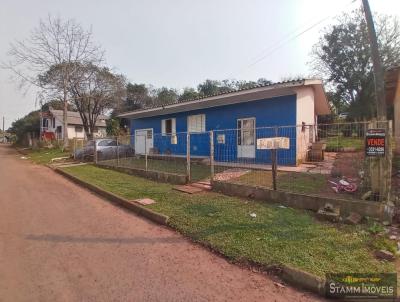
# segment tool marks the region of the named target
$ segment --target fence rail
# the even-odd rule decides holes
[[[367,122],[309,125],[305,124],[292,126],[254,127],[244,124],[238,129],[227,129],[202,132],[159,134],[150,129],[141,130],[137,135],[102,138],[95,141],[74,141],[74,154],[77,159],[87,159],[120,167],[177,174],[186,176],[188,181],[212,180],[272,188],[276,185],[278,190],[348,199],[387,200],[390,193],[390,181],[388,180],[391,160],[391,122]],[[365,153],[365,143],[367,131],[372,128],[384,129],[386,134],[387,153],[382,157],[368,157]],[[281,138],[286,143],[285,148],[274,151],[268,148],[268,142],[277,140]],[[273,175],[272,170],[276,153],[277,174]]]

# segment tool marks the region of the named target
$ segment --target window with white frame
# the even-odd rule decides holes
[[[175,134],[176,132],[176,120],[175,118],[172,118],[168,119],[163,119],[162,122],[162,134],[164,135],[168,135]]]
[[[207,131],[205,129],[205,114],[197,114],[199,115],[194,115],[188,116],[188,132],[203,132]]]

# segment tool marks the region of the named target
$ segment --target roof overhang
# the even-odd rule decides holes
[[[394,103],[395,99],[400,99],[400,66],[396,67],[394,67],[387,70],[385,74],[385,86],[386,102],[388,105],[392,105]]]
[[[311,87],[314,89],[315,111],[317,115],[321,115],[330,114],[331,110],[324,90],[322,80],[308,79],[304,80],[273,84],[268,86],[252,88],[253,89],[241,90],[232,92],[203,98],[159,107],[132,111],[118,115],[118,117],[135,119],[189,111],[202,109],[247,102],[281,96],[296,94],[298,89],[302,87]]]

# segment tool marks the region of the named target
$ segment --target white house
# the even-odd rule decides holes
[[[41,112],[40,125],[40,137],[50,139],[63,139],[63,111],[50,108],[48,112]],[[68,127],[68,139],[78,138],[83,139],[87,137],[87,136],[83,127],[83,123],[81,118],[79,112],[68,111],[67,119]],[[93,135],[95,137],[102,137],[106,136],[106,121],[108,117],[104,115],[100,115],[97,120]]]

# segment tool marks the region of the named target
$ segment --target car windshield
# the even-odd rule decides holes
[[[102,140],[97,143],[99,147],[100,146],[110,146],[110,144],[114,141],[112,140]]]

